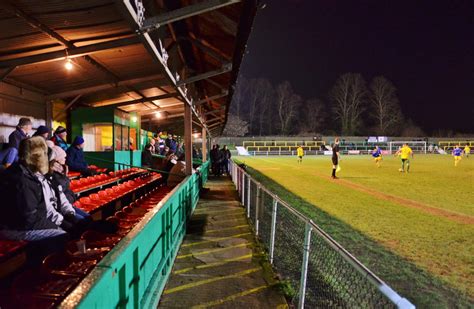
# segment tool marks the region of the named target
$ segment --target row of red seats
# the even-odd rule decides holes
[[[0,240],[0,262],[18,253],[19,251],[23,250],[27,243],[26,241],[3,240]]]
[[[76,179],[71,181],[70,187],[73,192],[78,192],[97,187],[103,185],[111,183],[121,178],[128,177],[132,175],[142,171],[141,169],[135,168],[131,168],[129,169],[123,170],[115,172],[109,172],[109,174],[101,174],[84,178]]]
[[[100,168],[95,165],[89,165],[88,168],[95,171],[97,173],[105,173],[107,170],[107,168]]]
[[[77,285],[114,246],[142,219],[145,214],[155,206],[172,190],[167,187],[157,187],[150,192],[116,212],[114,216],[108,217],[107,221],[116,223],[120,229],[115,234],[107,234],[94,231],[87,231],[83,233],[80,239],[85,241],[86,252],[80,252],[77,245],[77,240],[69,241],[65,252],[55,253],[45,258],[40,268],[27,271],[16,277],[12,285],[12,292],[10,296],[12,304],[19,305],[23,308],[55,308]],[[158,174],[154,174],[147,177],[142,178],[137,182],[155,181]]]
[[[73,192],[78,192],[106,184],[116,181],[120,178],[113,175],[101,174],[99,175],[91,176],[75,180],[71,180],[70,187]]]
[[[90,212],[97,209],[110,202],[120,198],[125,195],[142,187],[156,180],[161,178],[161,174],[153,173],[149,175],[144,177],[140,177],[133,180],[130,180],[120,184],[107,189],[102,190],[98,192],[85,197],[81,198],[73,204],[75,206],[87,212]]]

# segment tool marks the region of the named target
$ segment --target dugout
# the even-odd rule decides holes
[[[3,279],[0,289],[1,308],[23,299],[22,307],[34,306],[38,308],[51,306],[72,307],[147,307],[156,305],[185,231],[186,223],[199,197],[199,185],[207,180],[207,152],[209,140],[220,135],[227,120],[228,109],[257,6],[257,0],[211,0],[201,1],[179,0],[91,0],[77,1],[55,0],[0,1],[0,140],[5,143],[20,117],[28,117],[33,120],[33,129],[45,124],[51,131],[61,124],[68,129],[68,143],[79,134],[87,139],[87,152],[89,163],[114,170],[126,169],[118,178],[130,203],[149,194],[158,194],[154,205],[108,253],[87,273],[72,280],[58,280],[57,274],[48,278],[65,284],[56,286],[58,293],[36,293],[34,289],[24,294],[10,288],[17,275],[24,276],[23,259],[10,260],[16,253],[8,244],[8,252],[0,261],[14,268]],[[135,178],[144,142],[162,130],[182,136],[185,149],[192,149],[193,140],[200,143],[203,155],[200,174],[192,174],[191,151],[186,151],[186,179],[175,188],[161,196],[156,174]],[[124,207],[123,200],[117,202],[116,207]],[[18,252],[24,253],[22,243]]]

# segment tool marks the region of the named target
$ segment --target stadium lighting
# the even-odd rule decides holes
[[[132,122],[136,122],[137,121],[137,117],[136,116],[132,116],[131,118]]]
[[[64,65],[66,70],[70,71],[71,70],[73,69],[73,65],[71,60],[69,59],[67,59]]]
[[[162,116],[161,112],[156,112],[155,115],[155,117],[159,119],[163,117]]]
[[[199,137],[199,133],[194,133],[193,136],[194,138],[198,138]]]

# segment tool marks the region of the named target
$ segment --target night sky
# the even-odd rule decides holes
[[[307,98],[318,97],[328,102],[327,95],[338,76],[347,72],[361,73],[368,83],[376,75],[384,75],[396,85],[403,113],[428,133],[441,129],[451,129],[457,132],[474,133],[474,1],[405,1],[307,0],[267,0],[265,8],[258,11],[248,45],[248,51],[242,63],[241,74],[247,77],[266,77],[276,84],[286,79],[291,82],[296,92]]]

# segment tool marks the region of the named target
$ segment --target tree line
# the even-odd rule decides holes
[[[374,77],[368,84],[360,73],[345,73],[338,78],[333,86],[324,98],[315,98],[305,99],[294,91],[291,84],[288,80],[274,86],[269,80],[262,78],[256,78],[248,79],[242,76],[238,80],[230,108],[230,112],[224,134],[228,136],[240,136],[249,135],[253,136],[310,134],[319,135],[378,135],[421,136],[425,133],[409,119],[404,118],[401,110],[397,94],[397,90],[393,83],[383,76]]]

